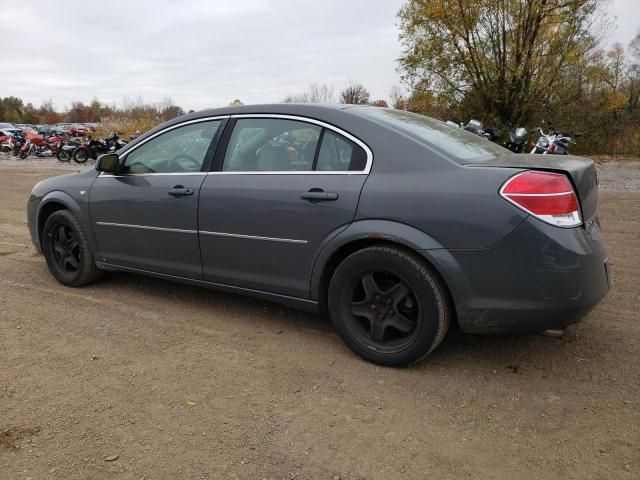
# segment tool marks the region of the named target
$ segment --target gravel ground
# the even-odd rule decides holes
[[[391,478],[482,479],[640,479],[640,275],[640,169],[637,164],[600,165],[600,210],[616,284],[605,300],[562,341],[540,336],[490,337],[451,332],[436,353],[414,368],[386,369],[361,361],[342,344],[325,318],[234,295],[126,274],[111,274],[102,282],[83,289],[68,289],[55,282],[28,240],[24,204],[33,185],[43,178],[78,168],[46,159],[19,161],[0,159],[0,474],[0,479],[199,479],[203,478],[292,479],[387,479]]]
[[[598,164],[600,188],[601,190],[622,191],[630,190],[635,191],[640,190],[640,161],[614,161]]]

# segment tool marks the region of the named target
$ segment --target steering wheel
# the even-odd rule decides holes
[[[200,170],[201,166],[201,163],[197,161],[197,160],[190,156],[185,154],[181,154],[171,159],[167,164],[166,170],[170,172],[177,169],[174,167],[179,167],[177,170],[186,171],[178,161],[182,159],[185,159],[193,164],[196,168],[196,170]]]

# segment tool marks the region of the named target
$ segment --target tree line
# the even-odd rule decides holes
[[[605,48],[606,31],[611,24],[605,14],[606,0],[516,0],[506,1],[484,0],[409,0],[399,12],[402,52],[398,67],[407,93],[399,96],[393,106],[444,119],[467,120],[474,117],[496,127],[507,129],[513,126],[544,127],[552,125],[559,129],[583,134],[575,150],[592,153],[640,154],[640,32],[627,47],[618,44]]]
[[[75,123],[102,123],[105,130],[117,130],[127,134],[133,133],[137,131],[143,132],[165,121],[185,113],[184,109],[176,105],[171,98],[165,98],[161,103],[145,103],[141,98],[133,99],[125,97],[120,105],[104,103],[97,99],[87,104],[79,101],[74,101],[67,110],[61,111],[55,109],[52,100],[44,101],[40,106],[36,107],[31,103],[24,103],[22,99],[15,97],[0,98],[0,121],[13,123],[42,124],[54,124],[62,122]]]

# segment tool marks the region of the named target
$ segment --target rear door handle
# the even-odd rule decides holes
[[[184,188],[182,185],[178,185],[168,190],[168,194],[175,197],[188,196],[193,195],[194,191],[192,188]]]
[[[338,199],[338,194],[336,193],[326,192],[321,189],[312,189],[307,192],[301,194],[300,197],[305,200],[313,202],[328,201],[334,201]]]

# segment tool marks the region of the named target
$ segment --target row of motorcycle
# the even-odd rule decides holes
[[[509,132],[508,139],[504,142],[503,146],[515,153],[546,154],[569,155],[568,149],[571,143],[576,144],[572,137],[579,137],[580,134],[567,135],[550,126],[546,134],[541,127],[531,130],[521,127],[515,129]],[[499,132],[492,128],[484,128],[482,122],[472,119],[466,125],[448,121],[449,125],[459,127],[492,141],[497,141],[500,136]],[[532,141],[530,136],[537,133],[538,137],[536,141]]]
[[[60,162],[69,163],[72,159],[79,164],[85,163],[90,159],[95,159],[102,154],[117,151],[129,142],[118,137],[117,132],[113,132],[109,137],[102,139],[89,136],[78,139],[74,139],[66,135],[43,136],[32,133],[15,133],[10,136],[0,136],[0,154],[17,156],[23,160],[31,155],[39,157],[56,157]]]

